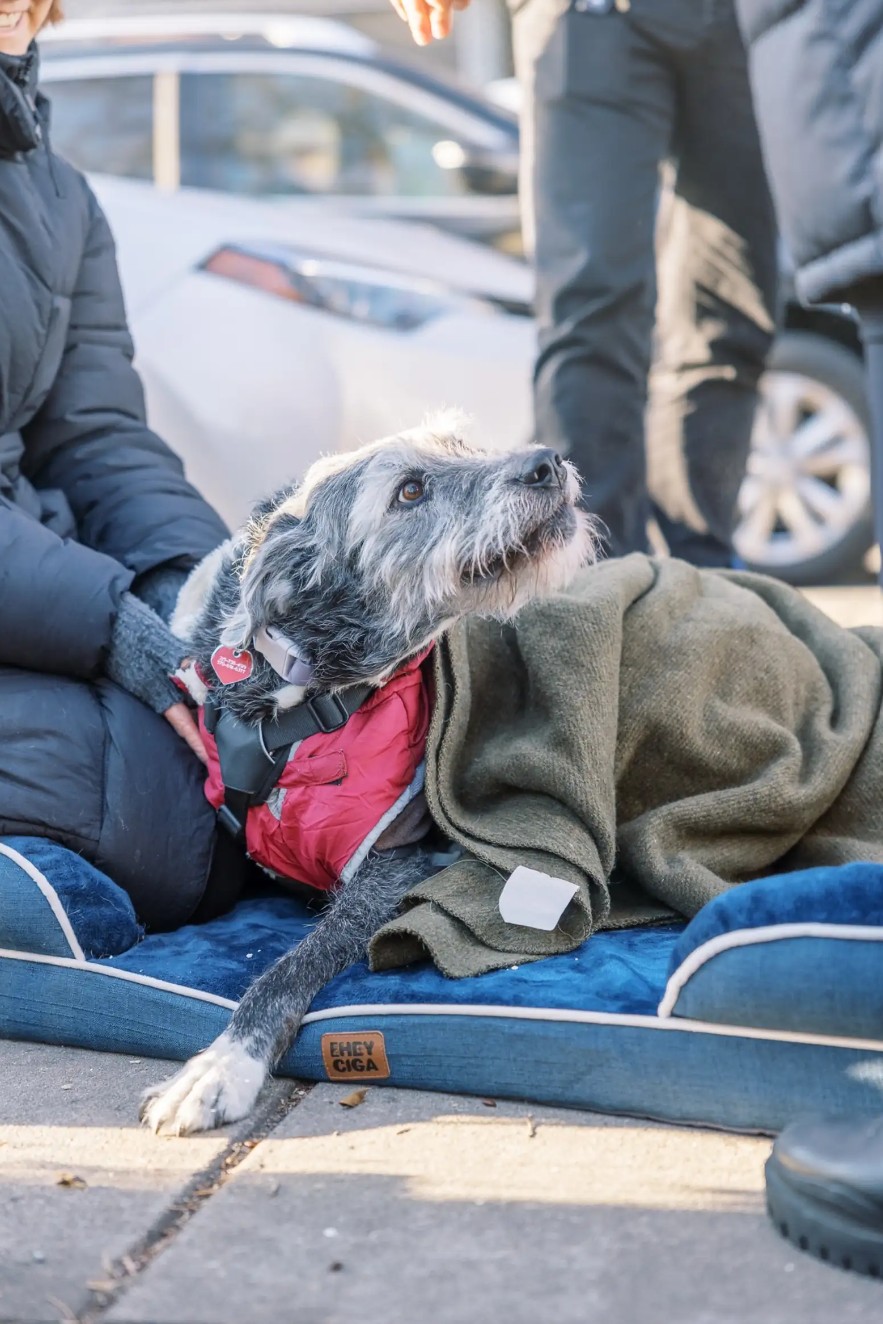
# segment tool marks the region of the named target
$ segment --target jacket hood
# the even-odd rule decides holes
[[[36,45],[32,44],[26,54],[18,57],[0,53],[0,155],[7,156],[30,151],[37,147],[42,137],[42,110],[38,100],[39,57]]]

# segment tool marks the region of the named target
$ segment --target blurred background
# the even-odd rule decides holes
[[[257,496],[299,474],[317,455],[413,425],[430,408],[454,405],[474,416],[477,438],[490,445],[520,445],[531,440],[532,280],[522,254],[517,204],[518,127],[507,14],[503,0],[484,0],[458,15],[451,40],[418,51],[387,0],[212,1],[67,0],[68,20],[41,40],[44,86],[53,103],[52,145],[90,175],[113,227],[152,425],[180,452],[193,479],[231,522],[241,521]],[[782,257],[780,334],[765,378],[735,545],[745,563],[800,583],[861,579],[872,560],[869,427],[857,328],[848,308],[802,309],[794,300],[786,255]]]

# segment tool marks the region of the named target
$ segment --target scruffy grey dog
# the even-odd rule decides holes
[[[244,648],[268,625],[282,631],[312,667],[308,684],[287,683],[260,657],[249,679],[224,687],[215,698],[255,724],[315,693],[338,692],[367,683],[379,686],[459,619],[473,614],[508,619],[530,598],[564,585],[594,553],[590,519],[574,507],[580,486],[574,468],[551,451],[537,448],[493,454],[468,447],[447,419],[312,466],[300,487],[284,490],[259,506],[246,528],[196,570],[183,591],[173,627],[190,642],[203,678],[218,643]],[[331,978],[364,955],[371,936],[392,916],[406,891],[433,872],[432,852],[418,844],[405,858],[373,852],[336,893],[309,937],[256,980],[243,997],[225,1033],[168,1081],[145,1092],[140,1117],[152,1130],[183,1134],[237,1120],[249,1112],[270,1069],[290,1045],[314,996]]]

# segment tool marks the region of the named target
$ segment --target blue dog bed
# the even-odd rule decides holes
[[[406,1086],[512,1098],[738,1129],[773,1131],[797,1114],[820,1110],[879,1111],[883,1105],[883,867],[854,864],[751,882],[716,898],[691,923],[596,935],[574,953],[471,979],[448,980],[427,963],[377,975],[356,964],[319,994],[280,1072],[308,1079]],[[274,890],[250,897],[220,919],[167,934],[143,936],[126,893],[76,855],[43,840],[7,838],[0,843],[0,1036],[184,1060],[217,1036],[249,981],[307,934],[316,917],[296,899]]]

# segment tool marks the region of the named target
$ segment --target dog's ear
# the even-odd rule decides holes
[[[260,540],[249,548],[244,548],[241,563],[238,599],[228,616],[221,634],[221,643],[234,648],[248,647],[259,629],[289,615],[301,594],[307,540],[300,520],[286,511],[281,511],[262,528]]]

